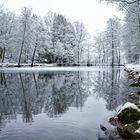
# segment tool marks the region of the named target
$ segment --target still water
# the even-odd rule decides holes
[[[7,71],[1,70],[0,73],[0,140],[96,140],[101,139],[101,136],[105,138],[104,134],[100,129],[100,124],[104,125],[110,129],[114,129],[108,122],[109,117],[113,116],[119,106],[125,103],[128,99],[128,93],[137,90],[129,86],[130,85],[126,75],[122,68],[99,68],[93,69],[94,70],[86,71],[52,71],[54,72],[46,71]]]

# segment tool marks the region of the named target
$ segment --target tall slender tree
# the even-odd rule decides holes
[[[18,62],[18,67],[20,67],[21,60],[23,52],[23,50],[25,46],[26,45],[26,47],[25,51],[27,51],[28,44],[27,46],[26,43],[29,43],[29,40],[28,40],[30,37],[29,38],[30,34],[29,36],[30,28],[31,23],[30,25],[31,17],[31,9],[30,9],[26,7],[25,6],[22,10],[21,16],[20,19],[20,27],[19,32],[20,36],[21,44],[20,52]]]

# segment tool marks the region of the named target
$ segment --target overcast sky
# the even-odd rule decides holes
[[[60,13],[64,15],[72,22],[76,21],[77,20],[81,20],[85,25],[87,29],[91,34],[95,34],[95,33],[103,30],[106,26],[106,21],[111,17],[115,15],[115,16],[119,16],[120,18],[124,17],[122,13],[118,11],[110,5],[111,6],[104,4],[106,3],[99,3],[99,0],[0,0],[0,3],[5,5],[5,7],[11,10],[16,12],[17,14],[20,13],[21,9],[23,6],[27,6],[32,8],[34,13],[35,13],[42,16],[46,15],[47,12],[51,11]]]

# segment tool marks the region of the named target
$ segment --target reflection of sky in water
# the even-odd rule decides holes
[[[105,71],[83,72],[62,72],[34,74],[32,73],[14,73],[0,74],[1,78],[0,83],[0,111],[1,117],[0,124],[1,126],[0,139],[13,140],[17,139],[20,140],[60,140],[92,140],[97,139],[97,136],[100,131],[99,124],[104,124],[109,127],[108,121],[109,117],[113,115],[117,107],[122,104],[127,100],[127,95],[132,89],[128,87],[129,83],[126,83],[125,74],[117,69],[113,71],[109,69]]]
[[[110,114],[105,107],[105,103],[102,99],[98,100],[97,100],[92,96],[87,99],[87,100],[84,107],[83,106],[82,110],[72,107],[70,107],[68,112],[60,117],[52,118],[46,117],[46,114],[44,113],[34,116],[34,122],[29,124],[23,123],[21,114],[17,116],[17,120],[12,120],[10,124],[9,122],[6,127],[2,130],[1,134],[1,138],[5,138],[10,137],[10,140],[14,140],[18,138],[18,140],[33,139],[37,140],[40,139],[44,139],[44,138],[49,140],[51,139],[53,140],[58,139],[62,140],[69,139],[73,140],[77,139],[81,140],[90,139],[96,139],[99,130],[99,126],[102,122],[102,124],[107,124],[107,120],[110,115]]]

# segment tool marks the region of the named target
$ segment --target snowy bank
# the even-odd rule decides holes
[[[15,63],[0,63],[0,67],[6,68],[9,67],[17,67],[19,66]],[[41,63],[43,64],[35,63],[34,66],[37,67],[41,66],[52,67],[56,66],[58,65],[54,63],[52,64],[45,64]],[[20,63],[20,67],[31,67],[31,64],[22,63],[21,65]]]
[[[131,93],[127,96],[132,99],[134,103],[128,102],[123,105],[118,111],[115,116],[110,118],[109,121],[115,127],[114,132],[116,129],[118,133],[122,138],[127,139],[138,139],[140,140],[140,100],[140,91],[136,92],[138,93]],[[128,78],[133,82],[130,86],[132,86],[139,89],[140,85],[140,65],[124,65],[125,69],[124,69],[127,73],[128,74]]]
[[[140,66],[139,65],[135,65],[135,68],[134,65],[126,65],[124,70],[128,73],[128,75],[129,79],[133,79],[133,83],[130,85],[134,87],[139,87],[140,85]]]

